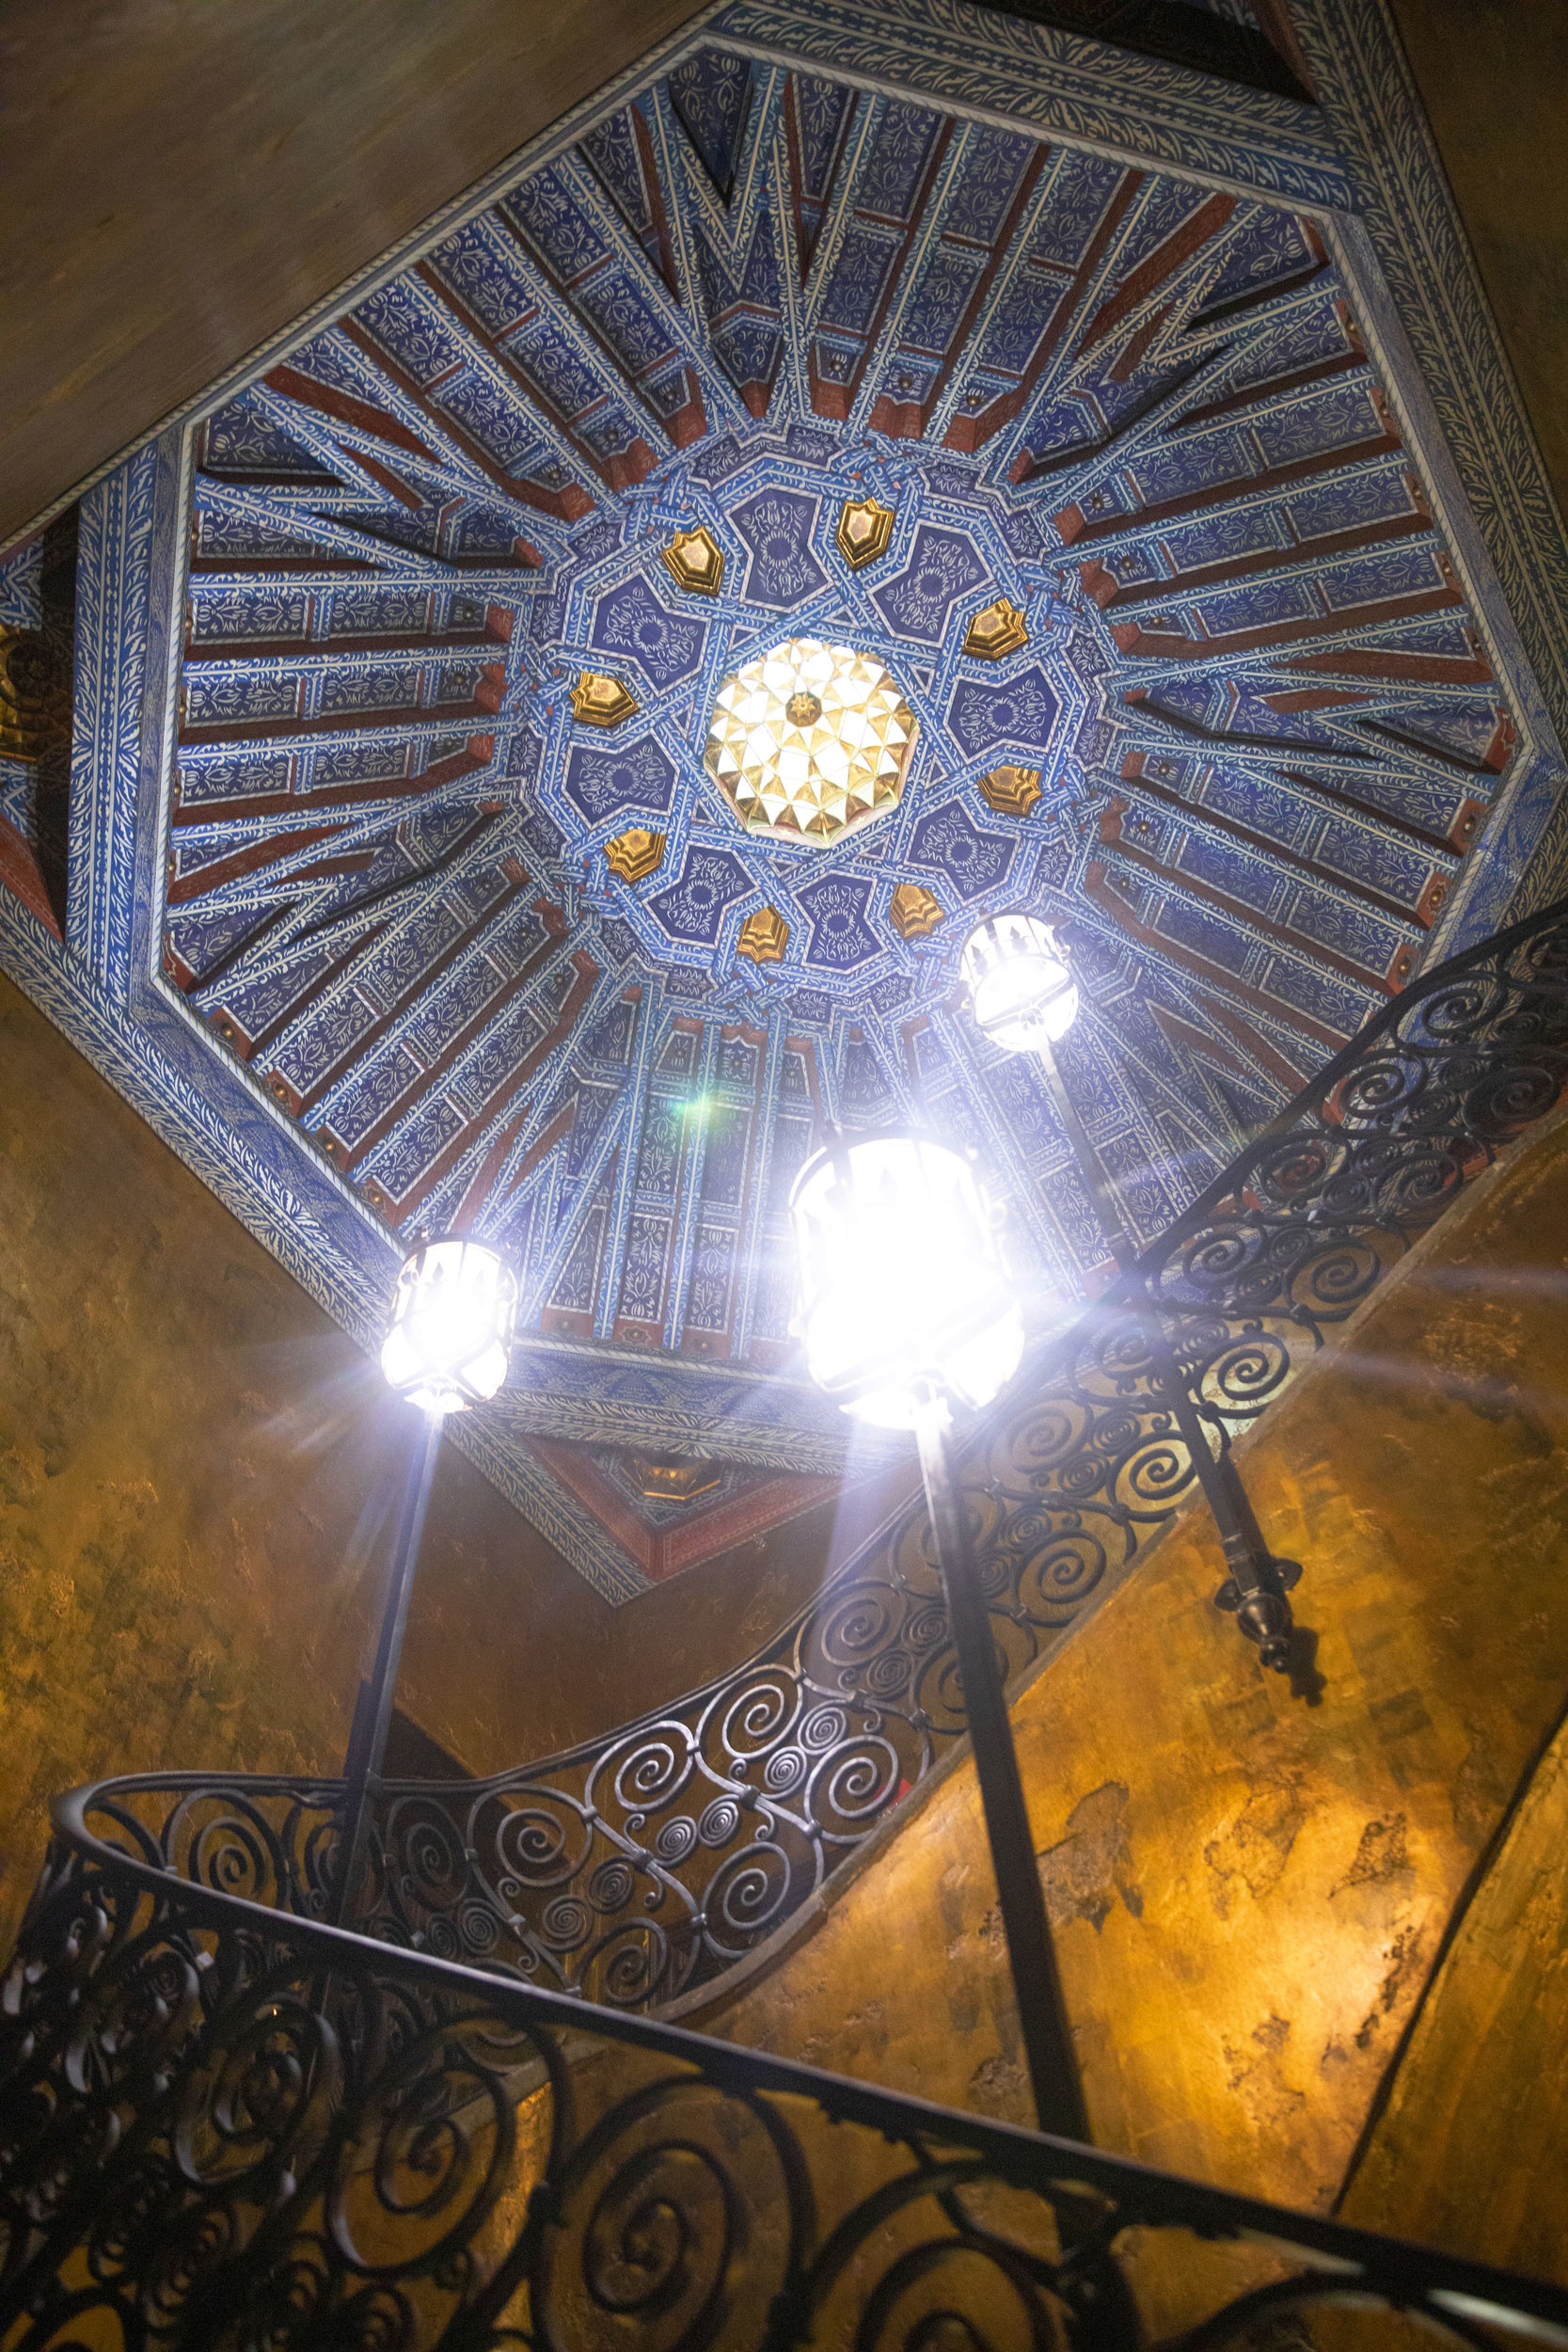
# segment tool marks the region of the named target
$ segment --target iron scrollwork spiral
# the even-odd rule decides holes
[[[750,1662],[668,1709],[563,1755],[474,1784],[389,1785],[378,1801],[356,1925],[377,1938],[630,2010],[657,2007],[713,1981],[786,1921],[966,1730],[962,1696],[924,1506],[913,1495],[805,1611]],[[1568,906],[1558,906],[1434,971],[1393,1001],[1147,1253],[1138,1266],[1212,1448],[1251,1425],[1463,1187],[1560,1100],[1568,1073]],[[994,1635],[1010,1675],[1026,1670],[1106,1594],[1195,1489],[1194,1465],[1152,1361],[1146,1314],[1122,1284],[1045,1350],[1016,1393],[968,1435],[959,1464]],[[301,1784],[164,1780],[114,1798],[117,1835],[182,1875],[308,1916],[323,1915],[337,1793]]]
[[[179,1873],[87,1828],[119,1801],[100,1792],[56,1804],[56,1840],[0,1995],[0,2337],[11,2352],[113,2343],[154,2352],[778,2352],[838,2343],[874,2352],[1103,2352],[1150,2341],[1150,2310],[1168,2314],[1162,2352],[1256,2345],[1260,2320],[1335,2300],[1410,2314],[1450,2344],[1485,2345],[1495,2321],[1533,2341],[1564,2341],[1568,2292],[1387,2240],[630,2016],[374,1943]]]

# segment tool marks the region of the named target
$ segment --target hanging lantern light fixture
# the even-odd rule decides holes
[[[1078,1014],[1079,993],[1054,932],[1047,923],[1030,914],[1015,913],[986,919],[971,933],[962,951],[961,973],[970,993],[975,1022],[982,1034],[1009,1052],[1036,1051],[1065,1037]]]
[[[851,1414],[883,1427],[912,1428],[922,1392],[933,1390],[974,1409],[991,1401],[1016,1369],[1024,1344],[1024,1326],[999,1245],[996,1217],[967,1155],[929,1139],[895,1135],[835,1140],[805,1166],[795,1183],[789,1204],[803,1287],[800,1325],[813,1378]]]
[[[385,1376],[397,1392],[436,1416],[490,1399],[501,1386],[506,1374],[517,1307],[517,1279],[514,1271],[499,1251],[461,1236],[420,1240],[405,1260],[399,1278],[380,1361]]]
[[[997,1397],[1021,1362],[1025,1328],[998,1242],[998,1221],[967,1153],[908,1133],[834,1139],[803,1168],[789,1196],[802,1297],[798,1323],[812,1376],[847,1412],[883,1427],[913,1430],[919,1448],[929,1525],[971,1734],[1037,2116],[1042,2128],[1084,2139],[1087,2127],[985,1594],[976,1569],[969,1511],[950,1447],[951,1406],[982,1408]]]

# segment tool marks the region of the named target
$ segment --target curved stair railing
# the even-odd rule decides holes
[[[747,1663],[669,1708],[553,1758],[469,1784],[386,1784],[374,1803],[369,1877],[354,1916],[376,1939],[628,2010],[646,2010],[712,1983],[789,1918],[964,1733],[964,1710],[922,1500],[911,1497],[798,1617]],[[1194,1399],[1217,1450],[1252,1422],[1474,1177],[1560,1100],[1568,1078],[1568,900],[1439,966],[1395,997],[1144,1255],[1139,1269],[1159,1300]],[[1194,1470],[1155,1379],[1139,1318],[1120,1282],[1038,1355],[1024,1381],[964,1439],[960,1462],[994,1633],[1014,1676],[1026,1670],[1114,1586],[1194,1489]],[[97,1804],[149,1864],[311,1918],[326,1914],[340,1784],[166,1774],[106,1785]]]
[[[9,2352],[114,2345],[147,2352],[760,2352],[850,2345],[871,2352],[996,2352],[1024,2344],[1068,2352],[1200,2352],[1284,2341],[1282,2322],[1335,2303],[1401,2312],[1471,2352],[1510,2335],[1568,2346],[1568,2292],[718,2042],[673,2026],[385,1945],[166,1871],[89,1825],[120,1804],[110,1788],[56,1801],[55,1842],[0,1996],[0,2341]]]

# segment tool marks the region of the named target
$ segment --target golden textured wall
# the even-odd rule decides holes
[[[1561,135],[1568,107],[1568,10],[1560,0],[1389,0],[1392,13],[1415,77],[1562,513],[1568,514],[1568,410],[1560,389],[1568,355],[1568,145]]]
[[[5,12],[7,239],[0,256],[0,298],[8,326],[0,364],[0,536],[22,526],[41,508],[452,198],[691,15],[697,0],[448,0],[437,6],[390,7],[381,0],[9,0]]]
[[[1304,2207],[1331,2204],[1470,1873],[1562,1709],[1568,1687],[1568,1124],[1559,1123],[1511,1165],[1484,1178],[1242,1448],[1248,1483],[1275,1549],[1306,1564],[1297,1616],[1318,1635],[1315,1690],[1293,1697],[1210,1604],[1222,1572],[1208,1519],[1185,1517],[1037,1676],[1013,1710],[1032,1818],[1096,2139],[1142,2159]],[[743,1987],[688,2020],[766,2048],[938,2099],[1024,2121],[1025,2090],[973,1774],[966,1760],[918,1797],[842,1892]],[[1519,2096],[1562,2101],[1562,2073],[1538,2086],[1536,2046],[1510,2040],[1504,2021],[1495,2045]],[[1562,1919],[1560,1879],[1544,1906],[1536,1965],[1552,1963]],[[1410,2226],[1396,2183],[1379,2217]]]
[[[1433,1982],[1340,2207],[1345,2219],[1390,2230],[1568,2283],[1568,2230],[1562,2210],[1568,2169],[1568,1729],[1560,1729],[1512,1820]]]
[[[48,1796],[110,1772],[173,1767],[330,1772],[340,1762],[377,1600],[381,1537],[407,1441],[407,1409],[390,1403],[376,1374],[277,1264],[7,981],[0,983],[0,1948],[6,1949],[40,1858]],[[451,1447],[443,1447],[400,1682],[401,1704],[473,1770],[497,1771],[608,1729],[736,1664],[817,1586],[832,1531],[832,1513],[818,1514],[612,1611]]]

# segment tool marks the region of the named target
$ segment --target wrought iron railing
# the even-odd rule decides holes
[[[914,1499],[755,1659],[670,1709],[546,1762],[463,1788],[388,1787],[377,1811],[378,1872],[371,1921],[373,1933],[629,2007],[666,2001],[720,1975],[784,1922],[965,1730],[963,1709],[923,1501]],[[1568,906],[1559,906],[1427,976],[1388,1005],[1141,1261],[1216,1449],[1256,1418],[1472,1176],[1558,1100],[1568,1078]],[[964,1447],[961,1467],[993,1629],[1011,1675],[1029,1667],[1116,1580],[1192,1491],[1195,1475],[1151,1366],[1145,1330],[1119,1283],[1037,1360]]]
[[[923,1502],[912,1499],[810,1605],[750,1662],[672,1707],[562,1756],[474,1784],[388,1784],[378,1798],[356,1923],[377,1938],[629,2010],[659,2005],[714,1980],[791,1916],[965,1731],[963,1708]],[[1252,1422],[1466,1183],[1558,1102],[1568,1080],[1568,902],[1433,970],[1386,1007],[1139,1262],[1216,1450]],[[1014,1395],[967,1438],[961,1466],[994,1632],[1012,1675],[1026,1669],[1112,1586],[1194,1489],[1195,1475],[1150,1363],[1145,1326],[1118,1283],[1037,1359]],[[150,1862],[310,1917],[325,1908],[336,1785],[166,1775],[109,1785],[100,1797]]]
[[[1156,2340],[1172,2352],[1283,2342],[1282,2317],[1338,2304],[1410,2314],[1450,2344],[1486,2348],[1499,2324],[1535,2342],[1568,2346],[1568,2292],[1181,2180],[1095,2151],[943,2109],[271,1910],[137,1859],[87,1828],[88,1791],[55,1804],[56,1839],[0,1996],[0,2342],[10,2352],[115,2344],[152,2352],[484,2352],[512,2344],[578,2352],[784,2352],[792,2346],[953,2352],[1125,2352]],[[312,1877],[311,1832],[295,1824],[301,1869]]]

